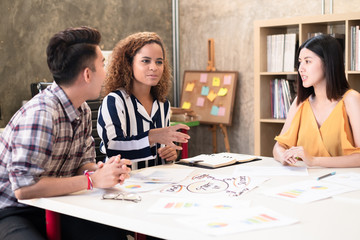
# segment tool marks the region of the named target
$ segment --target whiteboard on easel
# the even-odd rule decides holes
[[[238,73],[233,71],[185,71],[184,73],[183,86],[181,98],[181,108],[194,110],[199,117],[200,123],[209,124],[218,124],[231,125],[232,121],[232,117]]]

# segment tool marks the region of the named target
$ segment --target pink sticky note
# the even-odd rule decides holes
[[[203,73],[200,75],[200,82],[202,83],[206,83],[207,81],[207,74]]]
[[[230,75],[225,75],[224,78],[224,85],[231,85],[232,76]]]
[[[219,107],[218,114],[218,116],[225,116],[225,107]]]
[[[196,106],[204,107],[202,106],[204,106],[205,98],[201,97],[198,97],[197,100]]]

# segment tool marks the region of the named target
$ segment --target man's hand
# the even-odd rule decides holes
[[[107,161],[108,162],[98,165],[98,169],[91,176],[93,183],[94,187],[99,188],[105,188],[112,187],[119,183],[123,184],[125,180],[126,179],[130,177],[129,172],[130,174],[131,169],[127,167],[127,165],[131,165],[131,161],[126,159],[120,159],[120,155],[112,157]]]

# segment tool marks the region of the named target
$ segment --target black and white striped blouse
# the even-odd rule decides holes
[[[129,95],[123,90],[117,90],[109,94],[104,98],[99,110],[97,128],[98,133],[102,140],[101,149],[109,158],[119,154],[124,158],[132,160],[133,164],[132,168],[135,169],[162,164],[163,160],[157,156],[157,149],[161,144],[155,144],[150,147],[148,136],[150,129],[166,127],[170,125],[170,101],[162,102],[154,100],[150,117],[142,105],[134,95]]]

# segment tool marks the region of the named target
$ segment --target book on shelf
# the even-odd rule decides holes
[[[356,57],[355,61],[356,65],[356,71],[360,71],[360,31],[359,26],[356,26]]]
[[[360,71],[360,32],[359,25],[355,26],[351,26],[351,30],[350,42],[351,40],[350,47],[350,70],[355,71]]]
[[[295,64],[295,55],[298,44],[297,35],[296,33],[289,33],[285,34],[276,34],[267,36],[267,72],[293,72]]]
[[[356,49],[357,51],[356,46],[356,26],[351,26],[350,29],[350,70],[355,71],[356,69]]]
[[[258,160],[262,160],[261,159],[255,156],[251,155],[232,153],[224,152],[223,153],[207,154],[201,154],[194,157],[184,159],[180,159],[177,163],[178,164],[200,167],[209,168],[213,169],[232,165],[249,162]]]
[[[292,102],[294,100],[296,93],[295,91],[294,80],[280,79],[277,78],[270,81],[271,104],[271,113],[273,118],[278,119],[284,119],[286,118]]]
[[[285,34],[284,58],[283,72],[293,72],[295,67],[295,62],[296,44],[297,41],[296,36],[297,36],[295,33]]]

